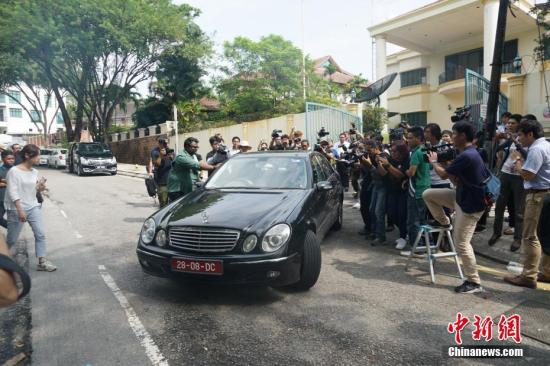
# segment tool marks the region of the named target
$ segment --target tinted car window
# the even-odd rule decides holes
[[[52,152],[52,150],[42,149],[40,151],[40,155],[50,155]]]
[[[274,189],[305,189],[308,183],[306,165],[306,160],[300,157],[258,156],[238,156],[227,161],[215,174],[206,185],[206,189],[227,188]]]
[[[84,153],[101,153],[110,152],[110,150],[106,145],[100,144],[82,144],[78,146],[78,151]]]
[[[314,157],[313,155],[311,159],[312,163],[312,169],[313,173],[314,183],[316,183],[327,180],[327,178],[320,163],[319,162],[319,157],[315,155]]]
[[[324,179],[328,180],[334,173],[334,171],[332,167],[326,158],[322,157],[317,155],[316,158],[319,159],[319,162],[323,170],[324,174],[326,178]]]

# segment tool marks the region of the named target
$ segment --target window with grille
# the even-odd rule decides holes
[[[5,121],[4,108],[0,108],[0,121],[3,121],[1,122]]]
[[[414,112],[410,113],[402,113],[401,116],[401,121],[403,122],[407,122],[412,126],[426,126],[427,122],[427,112]]]
[[[11,103],[16,103],[21,101],[21,95],[20,91],[15,91],[11,90],[13,91],[8,91],[8,95]]]
[[[39,111],[35,110],[32,110],[31,113],[31,121],[34,122],[41,122],[40,114]]]
[[[400,73],[401,84],[401,88],[416,85],[427,84],[426,68],[419,69],[408,71]]]

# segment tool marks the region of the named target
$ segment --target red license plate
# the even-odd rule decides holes
[[[190,273],[213,274],[219,275],[223,274],[223,261],[214,261],[193,259],[189,259],[173,258],[171,261],[171,267],[173,271],[183,272]]]

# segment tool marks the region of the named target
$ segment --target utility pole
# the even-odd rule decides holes
[[[176,157],[179,153],[179,139],[178,126],[177,111],[177,107],[175,103],[173,105],[174,129],[175,129],[175,155]]]
[[[486,131],[485,132],[486,142],[485,146],[490,146],[490,154],[489,167],[493,167],[494,150],[492,142],[495,134],[498,115],[497,114],[500,92],[500,84],[502,69],[502,61],[506,26],[506,22],[509,3],[509,0],[500,0],[498,15],[494,49],[491,72],[490,88],[487,106],[486,125]]]
[[[303,95],[304,103],[306,100],[306,65],[305,44],[305,36],[304,15],[304,0],[302,0],[301,3],[301,22],[302,44],[302,73],[303,91]]]

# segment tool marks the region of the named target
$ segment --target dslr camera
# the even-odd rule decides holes
[[[456,108],[455,112],[454,113],[451,117],[451,121],[454,123],[461,121],[470,121],[471,113],[471,106],[469,105],[464,105],[466,106]]]
[[[442,162],[446,162],[454,160],[458,154],[457,150],[453,146],[452,144],[442,144],[433,146],[432,147],[430,143],[426,143],[422,150],[422,151],[426,153],[424,156],[424,161],[429,162],[428,152],[437,152],[437,162],[441,163]]]

